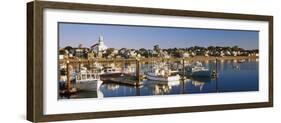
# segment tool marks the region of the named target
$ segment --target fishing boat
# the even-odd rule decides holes
[[[162,67],[154,65],[155,66],[152,66],[150,71],[146,72],[145,73],[146,78],[150,80],[159,81],[169,82],[170,81],[178,81],[180,80],[180,76],[178,74],[174,75],[171,75],[170,70],[165,67],[162,66]]]
[[[114,64],[111,64],[111,65],[103,67],[101,73],[101,75],[105,75],[116,74],[122,73],[122,72],[121,68],[117,68]]]
[[[195,64],[188,66],[185,68],[185,74],[189,76],[196,77],[211,77],[213,73],[214,72],[212,72],[207,68],[203,66],[201,62],[196,62]]]
[[[75,86],[78,90],[91,91],[97,91],[100,87],[102,85],[103,81],[100,80],[100,77],[98,72],[95,72],[89,71],[85,68],[83,67],[80,69],[82,69],[76,76],[76,82]]]

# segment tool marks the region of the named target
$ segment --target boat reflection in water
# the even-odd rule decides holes
[[[169,93],[171,89],[171,86],[166,85],[162,84],[164,85],[154,85],[153,88],[154,86],[153,90],[153,94],[156,95],[161,95]]]
[[[182,94],[207,93],[235,92],[248,91],[258,91],[259,85],[258,74],[259,76],[259,69],[258,60],[253,59],[249,60],[218,60],[217,63],[214,61],[202,62],[203,66],[205,66],[209,69],[212,70],[217,67],[217,74],[219,75],[214,78],[210,77],[205,77],[187,76],[185,80],[171,81],[156,81],[147,79],[142,81],[144,85],[140,86],[131,86],[114,83],[107,82],[105,81],[100,87],[97,92],[85,92],[83,91],[78,93],[74,96],[69,98],[99,98],[114,97],[137,96],[165,95]]]
[[[108,90],[114,91],[119,89],[120,85],[118,84],[116,84],[108,83],[106,87]]]
[[[176,87],[179,86],[181,82],[179,81],[181,80],[173,81],[164,82],[162,81],[154,81],[148,80],[144,82],[149,87],[146,89],[151,89],[153,94],[156,95],[160,95],[169,94],[172,89],[174,88],[172,87]]]

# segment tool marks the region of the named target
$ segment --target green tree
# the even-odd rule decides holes
[[[102,55],[105,57],[107,57],[113,53],[115,49],[113,48],[110,48],[106,49],[106,50],[105,54]]]
[[[147,51],[145,48],[142,48],[138,50],[138,53],[142,56],[146,57],[146,59],[149,55],[148,49]]]
[[[236,45],[231,48],[233,52],[234,51],[239,51],[239,47]]]
[[[175,57],[182,58],[184,53],[184,51],[182,50],[176,50],[173,55]]]

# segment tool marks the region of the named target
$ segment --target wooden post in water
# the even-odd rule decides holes
[[[116,64],[116,60],[114,58],[113,61],[114,66],[118,66]]]
[[[68,60],[66,65],[67,73],[67,91],[70,92],[72,87],[71,86],[70,73],[69,66],[69,62]]]
[[[79,58],[78,65],[79,65],[78,68],[78,72],[81,72],[81,61],[80,63],[81,60]]]
[[[219,92],[218,89],[218,69],[217,71],[218,67],[218,62],[217,64],[218,61],[216,56],[215,61],[216,64],[215,65],[216,69],[215,67],[216,74],[215,72],[216,76],[216,91]]]
[[[141,81],[140,73],[140,69],[141,65],[139,60],[137,58],[136,63],[136,75],[137,81],[137,85],[141,85],[140,84],[139,82]]]
[[[182,75],[182,79],[185,79],[185,60],[183,57],[182,63],[183,61],[182,73],[183,71]]]
[[[88,69],[91,70],[91,65],[90,60],[87,60],[88,65]]]

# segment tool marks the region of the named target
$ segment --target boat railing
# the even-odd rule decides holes
[[[96,79],[100,79],[100,77],[99,73],[88,72],[84,72],[82,73],[78,73],[76,76],[76,80],[83,80]]]

